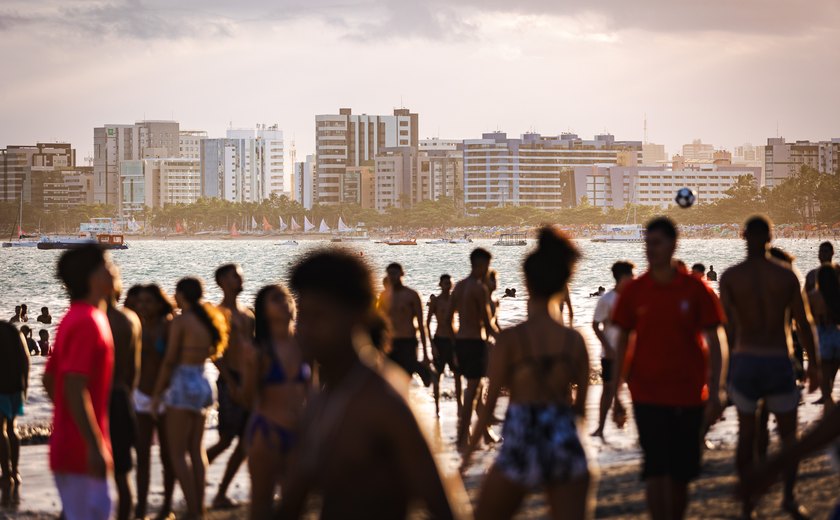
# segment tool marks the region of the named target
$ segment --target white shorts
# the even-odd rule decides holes
[[[138,389],[134,389],[133,396],[134,406],[136,413],[143,414],[152,414],[152,401],[151,396],[148,395],[142,392]],[[161,403],[158,410],[159,415],[165,413],[165,405]]]
[[[106,520],[110,517],[112,504],[106,479],[101,479],[79,474],[57,473],[54,476],[57,488],[62,502],[63,513],[65,520]]]

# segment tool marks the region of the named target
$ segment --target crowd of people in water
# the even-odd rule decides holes
[[[62,254],[56,271],[71,300],[50,347],[48,334],[33,348],[26,305],[0,326],[0,444],[2,506],[11,507],[20,502],[19,445],[14,419],[22,414],[29,383],[29,355],[49,355],[42,382],[54,406],[49,461],[66,520],[109,518],[113,511],[107,478],[115,479],[118,519],[147,518],[153,438],[159,439],[164,494],[155,518],[174,518],[173,493],[177,482],[186,502],[186,518],[204,518],[207,465],[232,448],[212,508],[236,507],[226,493],[242,463],[250,472],[250,518],[298,518],[315,507],[321,518],[405,518],[411,508],[423,508],[430,518],[511,518],[529,492],[544,492],[552,518],[593,517],[599,472],[587,453],[583,421],[592,363],[582,335],[570,326],[572,311],[568,288],[582,254],[558,228],[543,227],[536,248],[523,261],[529,310],[526,321],[502,330],[491,252],[478,247],[470,254],[470,274],[457,282],[445,273],[426,305],[418,292],[404,284],[403,266],[391,263],[377,295],[371,270],[358,255],[334,247],[308,253],[291,268],[288,287],[274,284],[260,288],[251,307],[239,302],[245,276],[235,263],[217,268],[214,281],[224,294],[218,305],[205,301],[203,281],[188,276],[177,283],[173,299],[157,284],[135,285],[123,293],[119,272],[107,253],[92,244]],[[705,435],[730,404],[738,411],[736,463],[744,518],[751,518],[758,499],[781,474],[785,483],[781,508],[795,519],[809,516],[795,496],[798,460],[840,439],[840,412],[831,394],[840,361],[840,272],[829,241],[819,247],[820,267],[808,272],[803,292],[790,254],[772,247],[772,224],[760,215],[745,223],[746,258],[720,275],[719,296],[707,282],[719,279],[712,266],[687,266],[674,258],[679,230],[668,218],[656,218],[645,226],[646,272],[638,276],[632,262],[618,261],[612,267],[613,289],[599,288],[592,326],[602,346],[600,369],[603,382],[597,424],[590,435],[603,438],[608,417],[621,429],[631,414],[638,432],[648,512],[653,520],[684,518],[689,498],[689,483],[700,475]],[[458,446],[465,471],[480,447],[499,442],[491,428],[500,396],[507,396],[501,444],[471,509],[459,475],[443,475],[405,397],[405,382],[415,373],[433,391],[436,413],[440,416],[440,382],[447,370],[454,375]],[[822,392],[823,418],[814,428],[798,436],[797,410],[804,390]],[[205,450],[203,439],[207,412],[217,401],[219,441]],[[768,414],[775,415],[782,448],[768,456]],[[204,367],[209,361],[219,369],[215,393]],[[36,321],[47,324],[53,321],[46,306]]]

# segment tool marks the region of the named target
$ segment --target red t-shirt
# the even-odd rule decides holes
[[[702,330],[724,323],[725,316],[718,298],[709,286],[689,274],[678,271],[668,284],[656,283],[648,272],[633,281],[621,292],[613,314],[613,324],[636,334],[633,357],[629,361],[628,384],[634,401],[640,403],[673,406],[698,406],[704,403],[704,389],[708,374],[707,350],[702,337]]]
[[[67,374],[79,374],[87,377],[87,389],[90,395],[94,412],[108,455],[111,451],[108,417],[108,406],[113,374],[114,352],[112,335],[106,314],[86,302],[74,301],[58,327],[53,352],[46,365],[45,371],[54,377],[54,389],[53,430],[50,440],[50,467],[55,473],[87,474],[87,446],[71,415],[64,397],[64,381]]]

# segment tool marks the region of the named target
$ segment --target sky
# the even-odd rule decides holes
[[[402,106],[420,114],[420,137],[477,138],[484,132],[499,130],[515,136],[530,130],[549,135],[572,131],[586,138],[607,131],[622,140],[643,140],[646,117],[648,141],[664,144],[670,155],[695,138],[729,149],[746,141],[757,145],[778,134],[790,140],[840,138],[840,1],[793,2],[789,0],[587,0],[457,0],[109,0],[1,0],[0,5],[0,104],[0,146],[59,141],[73,143],[80,159],[93,153],[93,127],[108,123],[129,123],[144,119],[177,119],[183,129],[207,130],[212,138],[223,136],[226,128],[278,123],[300,159],[314,149],[314,116],[350,106],[355,113],[386,114]]]

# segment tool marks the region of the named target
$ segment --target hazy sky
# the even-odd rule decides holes
[[[336,113],[339,107],[352,107],[356,113],[389,113],[401,104],[420,114],[420,137],[470,138],[497,129],[516,135],[531,130],[550,135],[571,130],[585,137],[607,130],[621,139],[643,139],[643,117],[647,113],[649,141],[665,144],[670,154],[694,137],[727,148],[746,142],[761,144],[778,131],[788,139],[823,139],[840,136],[840,3],[836,0],[693,0],[586,0],[461,0],[457,1],[355,0],[1,0],[0,5],[0,49],[4,65],[0,78],[0,146],[59,140],[73,142],[81,158],[92,152],[93,127],[105,123],[129,123],[142,119],[178,119],[182,129],[202,129],[221,137],[226,127],[276,123],[297,142],[298,158],[314,149],[314,113]]]

